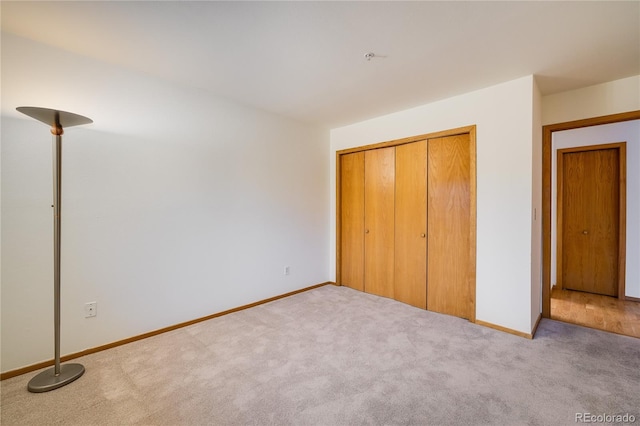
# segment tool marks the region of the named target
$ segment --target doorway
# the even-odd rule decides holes
[[[585,312],[597,322],[603,312],[616,314],[623,325],[629,319],[636,318],[640,308],[640,298],[625,296],[625,292],[618,287],[617,295],[619,299],[611,297],[562,289],[557,285],[552,289],[551,283],[557,284],[562,283],[562,278],[556,283],[556,246],[552,239],[552,227],[555,234],[556,215],[552,210],[552,205],[555,200],[554,192],[559,182],[551,172],[556,165],[552,143],[552,135],[557,132],[607,124],[618,123],[640,119],[640,111],[631,112],[543,126],[543,194],[542,207],[543,219],[542,223],[543,231],[543,262],[542,317],[558,319],[569,322],[580,323],[579,317],[585,317]],[[557,311],[556,315],[562,313],[567,318],[559,318],[551,313],[552,293],[554,306],[560,306],[564,312]],[[567,307],[580,305],[580,313],[571,312]],[[607,330],[624,334],[635,335],[619,328]],[[640,324],[635,324],[631,326],[636,332],[640,331]],[[588,229],[581,229],[576,232],[588,231],[586,235],[590,235]],[[633,256],[633,251],[627,251],[627,256]],[[581,324],[598,328],[602,328],[589,324]],[[636,150],[637,140],[632,144]],[[635,296],[632,286],[630,292]],[[624,273],[624,268],[617,267]],[[620,211],[626,214],[626,209]],[[629,228],[630,233],[634,228]]]

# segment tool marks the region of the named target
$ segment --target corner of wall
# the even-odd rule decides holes
[[[532,90],[533,94],[532,101],[532,210],[531,233],[531,324],[532,334],[535,330],[542,310],[542,96],[535,78],[534,77]]]

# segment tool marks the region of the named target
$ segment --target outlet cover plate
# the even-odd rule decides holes
[[[97,314],[97,302],[89,302],[85,304],[85,318],[95,317]]]

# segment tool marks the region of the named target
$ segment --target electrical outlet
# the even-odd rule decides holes
[[[95,317],[97,314],[97,302],[89,302],[85,304],[85,318]]]
[[[284,269],[284,275],[290,275],[290,268],[289,266],[285,266]]]

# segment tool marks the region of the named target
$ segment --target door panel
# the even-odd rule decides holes
[[[471,228],[471,173],[470,134],[463,134],[428,140],[428,211],[427,216],[428,224],[427,309],[468,319],[472,316],[471,264],[470,236]]]
[[[426,234],[427,230],[427,187],[427,140],[396,146],[395,240],[395,280],[394,293],[397,300],[426,310],[427,284],[426,270],[427,248]]]
[[[364,273],[365,279],[364,290],[369,293],[392,298],[394,297],[394,219],[395,179],[395,147],[365,151],[365,250]]]
[[[619,223],[619,174],[619,152],[616,148],[586,151],[560,153],[562,157],[562,245],[561,282],[563,288],[613,296],[617,296],[618,289]]]
[[[340,284],[362,291],[364,290],[364,160],[364,151],[340,156],[341,161],[340,176],[340,207],[341,230],[340,265],[341,269]]]

